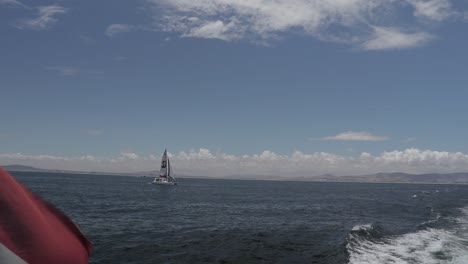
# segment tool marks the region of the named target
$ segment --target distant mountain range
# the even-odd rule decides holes
[[[111,175],[133,176],[138,176],[148,175],[151,173],[155,173],[153,172],[149,172],[127,173],[119,173],[105,172],[87,171],[83,171],[61,170],[54,170],[38,168],[30,166],[18,165],[4,165],[6,166],[2,166],[5,170],[15,172],[37,172],[58,173],[80,174],[90,174]]]
[[[441,174],[437,173],[419,174],[412,174],[396,172],[394,173],[380,173],[367,175],[345,176],[335,176],[331,175],[310,177],[298,177],[293,179],[296,180],[310,181],[331,182],[357,182],[380,183],[415,183],[438,184],[468,184],[468,173],[464,172],[460,173],[455,173]]]
[[[269,180],[282,181],[286,180],[293,181],[335,182],[356,182],[379,183],[414,183],[437,184],[468,184],[468,172],[441,174],[437,173],[421,174],[410,174],[397,172],[395,173],[381,173],[365,175],[345,176],[338,176],[327,174],[318,176],[296,177],[289,177],[269,175],[254,175],[250,176],[246,175],[234,175],[227,177],[222,177],[228,179],[253,180]],[[92,174],[130,176],[154,176],[158,174],[158,171],[147,171],[131,173],[114,173],[106,172],[84,171],[56,170],[42,169],[29,166],[19,165],[7,165],[2,167],[7,171],[18,172],[36,172],[59,173],[82,174]],[[204,177],[185,175],[178,175],[182,178],[213,178],[211,177]]]

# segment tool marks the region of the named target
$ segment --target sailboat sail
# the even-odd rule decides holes
[[[172,173],[169,158],[167,153],[167,149],[166,149],[162,157],[160,170],[159,177],[154,178],[153,184],[175,185],[177,185],[177,181],[175,179],[172,175]]]
[[[169,159],[167,159],[168,171],[168,177],[170,181],[175,182],[175,180],[172,175],[170,163]]]
[[[168,162],[167,151],[166,149],[162,157],[160,172],[160,177],[167,177],[168,175]]]

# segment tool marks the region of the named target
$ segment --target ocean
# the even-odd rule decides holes
[[[17,179],[70,216],[95,246],[89,263],[293,263],[335,263],[339,264],[394,263],[428,264],[445,263],[468,264],[468,185],[379,184],[254,181],[200,179],[179,179],[179,185],[174,187],[150,185],[152,178],[140,177],[23,172],[12,172]]]

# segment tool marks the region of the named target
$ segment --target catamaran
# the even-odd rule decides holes
[[[171,170],[170,162],[168,157],[167,154],[167,149],[166,149],[163,154],[161,162],[161,166],[159,176],[154,179],[153,184],[168,185],[177,185],[177,182],[173,176]]]

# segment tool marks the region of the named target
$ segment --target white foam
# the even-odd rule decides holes
[[[365,224],[361,225],[357,225],[352,228],[352,231],[358,231],[362,230],[367,231],[371,229],[372,229],[372,224]]]
[[[468,207],[461,209],[462,216],[455,219],[455,220],[459,225],[459,229],[463,230],[467,230],[468,226]]]
[[[441,218],[441,214],[439,213],[437,213],[435,218],[422,223],[421,226],[428,225],[426,224],[431,224],[435,223]],[[433,211],[432,208],[431,211]]]
[[[467,237],[468,213],[468,207],[462,210],[462,216],[456,219],[458,224],[454,230],[430,229],[422,230],[414,233],[410,233],[403,235],[384,238],[377,242],[361,236],[351,233],[348,240],[347,250],[350,256],[349,263],[354,264],[422,264],[468,264],[468,250],[466,246],[468,243]],[[362,230],[359,225],[352,230]]]

